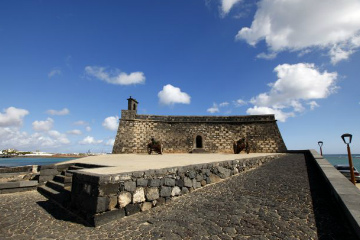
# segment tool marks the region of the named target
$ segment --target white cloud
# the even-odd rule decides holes
[[[311,110],[313,110],[317,107],[319,107],[319,106],[316,101],[311,101],[307,103],[310,107]]]
[[[81,141],[78,143],[84,145],[95,144],[99,144],[103,142],[103,140],[95,140],[94,137],[88,136],[86,137]]]
[[[19,129],[15,127],[9,127],[1,128],[0,126],[0,148],[12,148],[24,150],[26,149],[31,150],[42,149],[55,149],[70,143],[65,134],[62,134],[56,131],[52,130],[48,132],[37,132],[33,134],[29,135],[28,133],[19,131]]]
[[[88,126],[84,129],[88,132],[90,132],[92,130],[90,126]]]
[[[51,115],[67,115],[71,112],[66,108],[65,108],[61,110],[47,110],[47,113]]]
[[[82,131],[77,129],[72,130],[66,132],[69,134],[74,135],[81,135],[82,133]]]
[[[164,89],[158,93],[159,101],[162,104],[167,105],[171,105],[176,103],[189,104],[190,102],[190,98],[191,98],[187,93],[183,92],[181,92],[181,89],[173,86],[169,84],[168,84],[162,88]]]
[[[115,139],[110,139],[104,144],[108,146],[113,146],[115,141]]]
[[[105,118],[102,124],[102,126],[109,130],[114,131],[116,131],[118,128],[118,121],[119,117],[117,116],[111,116],[106,118]]]
[[[276,58],[277,54],[278,53],[272,52],[270,53],[261,53],[256,56],[257,58],[262,59],[270,60]]]
[[[229,105],[229,103],[227,102],[223,102],[219,104],[219,107],[225,107]]]
[[[287,50],[292,51],[298,51],[314,49],[328,49],[332,64],[334,64],[341,60],[346,59],[360,47],[360,1],[356,0],[348,0],[344,1],[334,0],[304,0],[300,1],[288,0],[277,1],[271,0],[261,0],[258,4],[258,8],[253,21],[250,27],[243,27],[236,36],[236,40],[245,40],[249,44],[255,46],[259,41],[264,40],[272,53],[276,53]]]
[[[128,74],[117,69],[114,70],[109,72],[106,72],[106,68],[102,67],[94,66],[86,66],[85,69],[85,73],[89,76],[94,77],[101,80],[111,84],[119,85],[123,85],[140,84],[145,82],[145,77],[144,73],[140,72],[135,72]]]
[[[290,112],[286,113],[279,109],[276,109],[268,107],[259,107],[255,106],[252,108],[247,109],[247,113],[251,115],[255,115],[270,114],[274,114],[276,119],[282,122],[285,122],[288,117],[294,117],[295,115],[294,113]]]
[[[60,69],[53,69],[53,70],[49,72],[48,77],[51,78],[57,75],[61,75],[62,73]]]
[[[286,64],[278,65],[274,70],[277,74],[278,79],[276,82],[268,84],[271,88],[269,92],[262,93],[250,100],[250,101],[255,107],[247,109],[249,114],[274,113],[279,121],[284,121],[289,117],[295,116],[293,112],[303,112],[305,108],[302,103],[303,102],[310,106],[311,111],[318,106],[314,99],[321,99],[326,98],[331,94],[335,92],[337,88],[336,84],[337,72],[329,73],[325,71],[321,73],[313,64],[304,63],[294,64],[295,65]],[[290,109],[290,112],[284,112],[285,108]]]
[[[53,126],[54,120],[50,118],[46,118],[48,119],[44,121],[34,121],[32,124],[34,130],[37,131],[47,131],[51,130],[51,129]]]
[[[229,13],[232,7],[236,4],[242,1],[243,0],[221,0],[221,6],[222,14],[223,16]]]
[[[216,113],[220,111],[218,106],[215,102],[212,107],[207,109],[207,112],[212,113]]]
[[[236,107],[239,107],[247,104],[247,102],[241,99],[237,99],[239,100],[233,101],[233,102]]]
[[[21,109],[13,107],[8,107],[10,108],[4,109],[4,113],[0,113],[0,127],[20,126],[22,125],[24,117],[29,114],[29,111],[25,110],[26,109]]]
[[[84,121],[80,120],[75,122],[72,124],[77,125],[82,125],[85,126],[90,124]]]

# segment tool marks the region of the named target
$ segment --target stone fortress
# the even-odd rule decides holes
[[[180,153],[199,152],[222,153],[233,153],[233,142],[246,137],[250,147],[250,152],[257,153],[279,153],[286,152],[287,150],[276,122],[274,115],[227,116],[171,116],[143,115],[137,114],[138,102],[131,97],[128,99],[128,110],[121,110],[121,117],[112,153],[114,154],[125,153],[143,153],[147,152],[147,145],[152,137],[162,143],[164,153]]]

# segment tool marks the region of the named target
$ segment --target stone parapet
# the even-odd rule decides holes
[[[231,176],[256,167],[283,155],[281,154],[269,156],[209,163],[159,169],[106,175],[102,174],[89,173],[78,171],[73,174],[71,197],[72,207],[77,210],[79,215],[93,225],[97,226],[112,220],[156,207],[170,201],[175,197],[180,196],[212,183],[218,182]]]

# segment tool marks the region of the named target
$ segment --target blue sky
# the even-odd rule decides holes
[[[280,129],[288,149],[318,149],[317,141],[322,140],[324,153],[346,153],[346,148],[340,137],[344,133],[353,133],[352,151],[360,154],[360,130],[359,126],[360,84],[358,71],[360,64],[360,1],[356,0],[283,1],[265,0],[254,1],[236,0],[220,0],[126,1],[1,1],[0,6],[0,77],[1,81],[0,108],[0,149],[10,148],[56,152],[111,152],[121,109],[127,109],[127,98],[131,96],[139,100],[139,114],[176,115],[224,115],[275,114]]]

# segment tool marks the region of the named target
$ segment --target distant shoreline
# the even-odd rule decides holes
[[[11,159],[18,158],[82,158],[87,156],[77,156],[61,155],[45,156],[37,156],[33,155],[35,156],[12,156],[7,158],[13,158]]]

